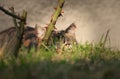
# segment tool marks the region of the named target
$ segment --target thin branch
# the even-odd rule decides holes
[[[10,12],[6,9],[4,7],[0,6],[0,10],[6,14],[15,18],[19,20],[24,21],[24,19],[20,17],[19,16],[14,14]]]
[[[25,19],[23,23],[23,21],[20,21],[19,34],[19,36],[17,38],[17,42],[16,47],[14,53],[15,57],[19,56],[18,55],[19,49],[20,48],[22,44],[22,40],[23,36],[25,23],[26,23],[27,13],[25,10],[23,10],[22,17],[23,18]]]
[[[20,33],[18,24],[16,18],[13,17],[14,26],[15,26],[17,34],[17,36],[18,38],[20,34],[18,33]],[[15,14],[14,7],[11,7],[10,9],[13,14]]]

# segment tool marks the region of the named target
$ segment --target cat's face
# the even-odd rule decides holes
[[[73,44],[77,44],[77,42],[75,34],[76,25],[74,23],[69,26],[69,27],[64,30],[58,31],[53,32],[53,33],[52,37],[53,41],[54,44],[56,49],[59,50],[63,50],[67,48],[67,49],[71,49],[71,48]]]

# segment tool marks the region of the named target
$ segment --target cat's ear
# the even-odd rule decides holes
[[[37,34],[38,38],[42,39],[44,37],[46,30],[46,28],[41,26],[35,25],[35,33]]]
[[[68,33],[75,33],[75,29],[77,28],[75,24],[73,22],[69,27],[65,29],[65,32]]]
[[[35,32],[37,35],[38,31],[38,25],[36,23],[35,28]]]

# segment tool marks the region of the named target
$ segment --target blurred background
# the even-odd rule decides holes
[[[60,17],[57,22],[56,26],[59,30],[67,28],[71,23],[75,23],[77,27],[76,31],[76,35],[77,41],[81,43],[85,43],[87,41],[91,42],[95,42],[95,43],[99,41],[102,35],[106,33],[109,28],[110,30],[109,36],[110,38],[112,47],[115,47],[120,49],[120,10],[120,0],[64,0],[66,1],[63,10],[64,10],[63,17]],[[57,4],[58,0],[0,0],[0,5],[4,6],[4,7],[8,8],[12,6],[14,7],[16,12],[19,13],[21,13],[23,9],[27,10],[28,14],[27,23],[27,25],[32,26],[34,27],[36,23],[37,24],[41,26],[45,26],[50,22],[51,16],[54,12],[54,9]],[[2,12],[0,10],[0,31],[13,26],[12,18],[6,15]]]

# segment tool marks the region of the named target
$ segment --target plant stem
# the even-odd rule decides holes
[[[43,41],[45,45],[47,44],[50,37],[52,31],[55,27],[56,22],[58,18],[61,14],[61,13],[65,0],[59,0],[58,4],[53,16],[52,17],[50,22],[48,26],[48,28],[45,34]]]

